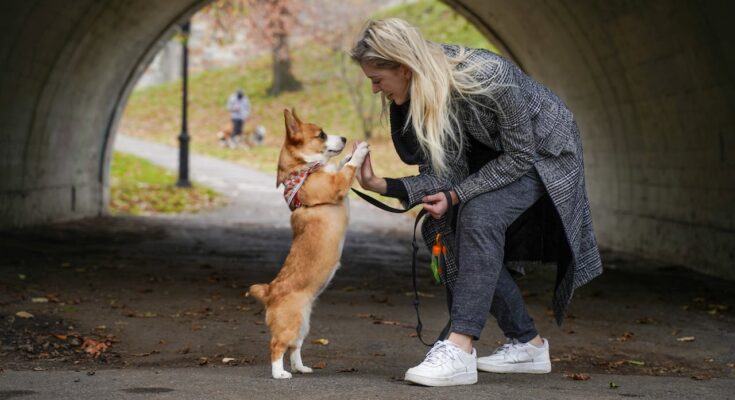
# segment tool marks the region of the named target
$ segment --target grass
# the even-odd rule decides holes
[[[363,140],[363,135],[359,118],[349,99],[347,89],[337,75],[338,57],[316,43],[305,43],[292,50],[293,74],[305,84],[302,91],[267,97],[266,92],[271,82],[270,55],[237,66],[207,71],[191,76],[189,82],[189,131],[192,151],[225,159],[275,174],[279,150],[283,139],[283,109],[294,107],[302,120],[318,123],[329,133],[338,134],[352,140]],[[180,127],[181,82],[177,81],[133,91],[125,110],[120,129],[123,133],[175,146]],[[494,48],[469,22],[442,3],[434,0],[423,0],[380,11],[376,18],[391,16],[403,18],[421,29],[427,39],[438,42],[457,43],[472,47]],[[243,88],[251,100],[253,116],[245,128],[246,132],[257,124],[264,125],[268,133],[263,145],[254,148],[233,150],[220,147],[216,135],[219,130],[230,123],[225,106],[226,99],[236,88]],[[382,118],[370,140],[373,165],[377,175],[391,177],[415,175],[418,169],[402,163],[394,151],[386,118]],[[370,91],[368,80],[364,78],[364,90]],[[351,66],[354,73],[358,73],[356,66]]]
[[[195,185],[187,189],[175,187],[177,178],[173,173],[138,157],[119,152],[114,152],[110,172],[111,177],[109,210],[114,215],[124,214],[145,215],[190,212],[196,212],[213,208],[225,203],[224,198],[213,190]]]

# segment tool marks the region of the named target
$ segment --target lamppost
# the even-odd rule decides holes
[[[187,120],[188,98],[188,41],[190,33],[190,20],[181,25],[182,57],[182,113],[181,132],[178,137],[179,143],[179,177],[176,185],[179,187],[192,187],[189,178],[189,144],[190,138],[188,134]]]

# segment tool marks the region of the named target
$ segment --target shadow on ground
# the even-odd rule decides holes
[[[176,367],[226,368],[230,365],[250,365],[269,370],[268,337],[261,306],[244,295],[250,284],[269,281],[276,273],[289,248],[291,231],[252,225],[209,226],[167,218],[116,217],[85,220],[44,227],[0,232],[0,363],[6,370],[95,370],[111,368]],[[567,322],[559,329],[553,322],[550,306],[555,268],[542,265],[533,269],[519,283],[541,333],[550,339],[555,372],[606,374],[682,376],[703,379],[734,377],[735,350],[734,283],[693,273],[683,268],[649,262],[606,252],[603,256],[606,269],[604,275],[576,293]],[[415,315],[410,294],[410,237],[350,232],[346,242],[342,266],[330,287],[323,293],[313,314],[311,333],[304,348],[305,364],[320,367],[325,373],[381,375],[387,380],[400,380],[405,369],[422,360],[425,349],[414,336]],[[446,321],[443,288],[431,284],[427,267],[420,275],[422,313],[427,337],[433,337]],[[491,319],[477,348],[484,355],[497,346],[502,336]],[[326,345],[311,342],[317,339],[327,339]],[[418,263],[427,266],[426,253]],[[234,358],[227,366],[222,358]]]

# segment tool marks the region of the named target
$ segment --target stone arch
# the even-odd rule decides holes
[[[471,0],[444,1],[467,17],[535,78],[555,90],[573,110],[583,134],[589,194],[597,233],[602,246],[690,266],[706,273],[735,278],[735,218],[731,210],[735,200],[735,73],[735,33],[730,20],[735,13],[735,3],[728,1],[651,0],[647,2],[563,0],[553,1]],[[132,85],[173,28],[205,4],[207,0],[78,0],[67,2],[40,0],[4,2],[0,11],[0,227],[14,227],[104,214],[106,179],[112,135]]]

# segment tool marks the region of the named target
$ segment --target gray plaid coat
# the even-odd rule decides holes
[[[602,265],[594,233],[585,184],[581,138],[572,113],[560,99],[548,89],[532,79],[511,62],[494,53],[484,50],[476,50],[470,57],[487,65],[477,78],[499,84],[494,94],[496,104],[487,104],[488,108],[481,108],[476,112],[469,112],[470,106],[459,106],[462,131],[492,149],[503,153],[470,176],[468,172],[466,151],[453,152],[450,170],[439,178],[428,164],[419,164],[419,175],[400,178],[408,193],[408,206],[417,205],[425,195],[451,189],[456,192],[462,204],[483,193],[501,188],[518,179],[532,168],[536,168],[544,184],[563,227],[564,238],[556,243],[567,243],[570,256],[565,263],[558,264],[557,279],[553,302],[557,323],[561,324],[575,289],[583,285],[602,273]],[[445,217],[438,220],[427,218],[421,230],[427,246],[432,246],[437,232],[441,232],[448,242],[447,283],[450,289],[454,288],[458,270],[452,244],[455,238]],[[444,45],[444,51],[449,54],[457,53],[458,46]]]

